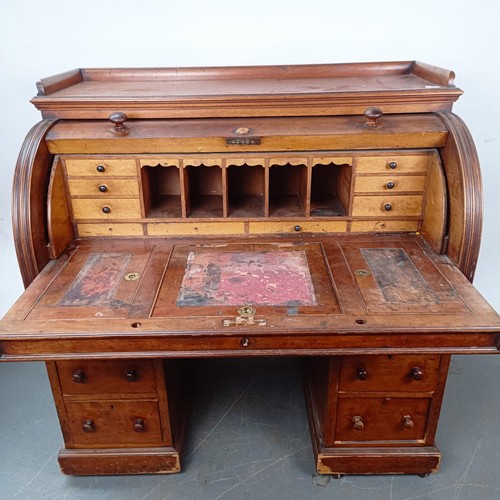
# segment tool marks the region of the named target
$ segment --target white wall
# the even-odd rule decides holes
[[[81,3],[62,0],[31,1],[27,0],[4,0],[0,6],[0,315],[4,313],[22,289],[13,248],[10,223],[10,190],[15,161],[25,134],[39,119],[39,114],[28,101],[36,92],[35,83],[37,79],[77,67],[199,66],[220,65],[318,63],[397,60],[419,60],[454,70],[457,75],[456,84],[467,92],[455,106],[455,110],[467,123],[475,139],[482,164],[485,193],[485,222],[481,255],[475,283],[486,298],[500,311],[500,264],[496,252],[500,247],[500,236],[496,226],[500,212],[500,145],[499,141],[500,101],[500,37],[499,33],[500,3],[496,0],[477,2],[461,0],[387,0],[367,1],[303,0],[276,1],[270,0],[220,1],[87,0]]]

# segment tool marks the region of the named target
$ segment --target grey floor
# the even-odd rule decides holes
[[[315,474],[300,379],[296,359],[252,359],[204,360],[198,362],[197,376],[199,380],[210,381],[210,392],[197,392],[193,404],[193,414],[185,448],[182,474],[159,476],[71,477],[60,475],[56,456],[62,440],[44,367],[41,363],[0,363],[0,499],[183,499],[330,499],[335,498],[383,500],[440,499],[500,499],[500,436],[498,419],[500,414],[500,356],[459,356],[453,358],[437,439],[443,458],[440,471],[426,478],[415,476],[349,476],[336,480]]]

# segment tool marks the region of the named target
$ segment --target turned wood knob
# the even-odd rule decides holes
[[[393,207],[392,208],[392,204],[388,203],[387,202],[384,206],[384,210],[387,211],[391,211]]]
[[[419,367],[415,367],[411,369],[410,373],[410,377],[414,380],[421,380],[423,377],[423,370]]]
[[[105,172],[105,166],[101,165],[98,165],[96,168],[97,171],[101,173]]]
[[[114,112],[109,116],[109,120],[114,124],[114,131],[120,133],[125,133],[129,130],[128,129],[124,124],[124,123],[128,118],[126,114],[122,112]]]
[[[82,429],[83,431],[87,433],[93,432],[95,429],[95,425],[93,420],[91,419],[87,419],[83,422]]]
[[[359,367],[356,372],[357,378],[360,380],[366,380],[368,376],[367,371],[365,367]]]
[[[363,430],[364,428],[364,423],[361,416],[357,415],[352,417],[353,427],[356,430]]]
[[[104,185],[99,185],[98,189],[99,189],[100,192],[104,193],[108,191],[108,187],[107,186],[103,184]]]
[[[393,161],[394,162],[390,162],[389,164],[389,168],[392,169],[396,169],[397,167],[397,163]]]
[[[72,376],[72,381],[76,383],[83,383],[85,379],[85,372],[82,370],[80,369],[76,369],[78,370],[75,370]]]
[[[133,426],[135,432],[143,432],[145,429],[145,425],[144,420],[139,418],[140,419],[136,419]]]
[[[137,381],[139,377],[137,371],[132,369],[130,369],[125,373],[125,377],[128,382],[133,382]]]
[[[300,232],[302,228],[300,225],[296,225],[295,224],[294,229],[296,232]]]
[[[379,125],[376,121],[383,115],[383,111],[379,108],[375,107],[370,107],[365,110],[364,115],[366,119],[367,117],[367,122],[365,122],[365,126],[370,127],[378,127]]]
[[[409,415],[405,415],[402,419],[402,424],[404,428],[410,429],[414,427],[414,422],[411,416]]]
[[[386,183],[387,190],[388,189],[393,189],[395,187],[395,183],[392,181],[390,181]]]
[[[102,207],[102,212],[106,214],[112,213],[111,212],[111,208],[109,206],[106,206]]]

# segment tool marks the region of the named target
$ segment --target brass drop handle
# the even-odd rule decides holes
[[[358,367],[356,373],[358,379],[361,380],[366,380],[368,376],[367,371],[365,367]]]
[[[125,373],[125,377],[128,382],[136,382],[139,378],[138,372],[136,370],[130,369]]]
[[[414,427],[414,423],[413,418],[409,415],[404,415],[402,419],[402,423],[403,427],[407,429],[411,429]]]
[[[124,123],[128,118],[126,114],[122,112],[114,112],[109,116],[109,120],[114,124],[113,130],[118,133],[123,134],[124,134],[128,133],[128,129],[126,125],[124,125]]]
[[[364,423],[362,417],[358,415],[352,417],[353,427],[356,430],[363,430],[364,428]]]
[[[367,120],[364,125],[371,128],[379,127],[380,126],[377,122],[378,119],[383,115],[383,111],[379,108],[375,107],[372,107],[368,108],[364,111],[364,115]]]
[[[386,183],[387,190],[388,189],[393,189],[395,187],[395,183],[392,181],[390,181]]]
[[[91,419],[87,419],[83,422],[82,429],[83,431],[87,433],[93,432],[95,429],[95,424],[93,420]]]
[[[104,193],[108,191],[108,187],[106,185],[102,184],[101,186],[100,184],[98,188],[100,192]]]
[[[85,380],[85,373],[83,370],[79,369],[75,370],[72,376],[72,381],[76,383],[83,383]]]
[[[143,419],[138,418],[138,419],[135,420],[133,427],[135,432],[141,432],[145,431],[145,424]]]
[[[422,369],[419,367],[415,367],[411,369],[410,373],[410,377],[414,380],[422,380],[424,374]]]
[[[102,211],[104,214],[108,214],[111,213],[111,208],[108,206],[104,206],[103,208],[102,206]]]

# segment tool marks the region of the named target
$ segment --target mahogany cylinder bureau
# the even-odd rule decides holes
[[[500,318],[472,286],[481,235],[482,199],[479,163],[467,126],[450,110],[462,92],[453,85],[454,73],[418,62],[266,67],[146,69],[79,69],[39,81],[34,103],[44,118],[29,132],[20,154],[14,178],[13,217],[16,247],[26,291],[0,323],[0,359],[7,361],[45,360],[65,443],[58,458],[64,474],[166,473],[179,471],[182,440],[188,419],[189,365],[191,357],[300,356],[303,369],[305,394],[317,471],[326,474],[403,473],[427,474],[437,470],[441,456],[434,443],[450,357],[454,353],[497,353],[499,348]]]

